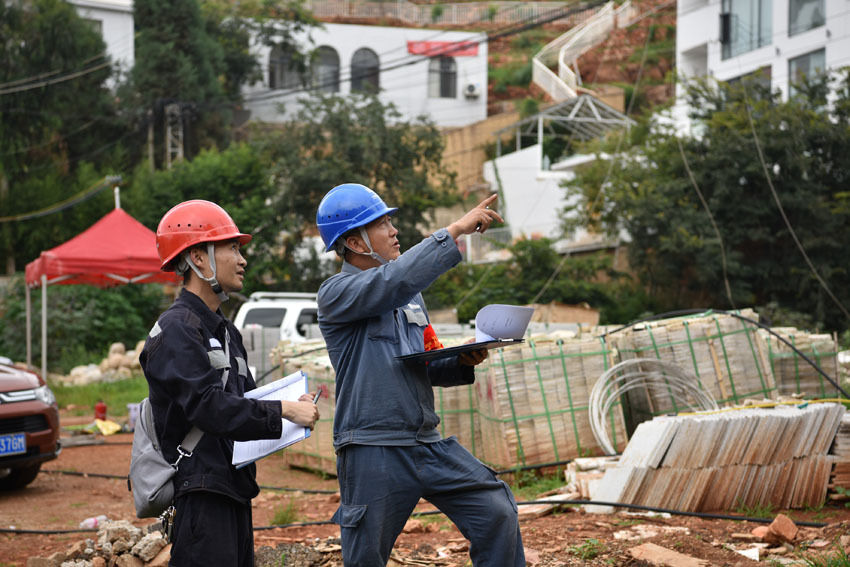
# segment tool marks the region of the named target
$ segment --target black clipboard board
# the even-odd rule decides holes
[[[456,356],[461,354],[467,352],[485,349],[499,348],[523,343],[525,339],[494,339],[494,340],[465,344],[456,346],[410,354],[397,356],[394,358],[406,362],[427,362],[434,360]]]

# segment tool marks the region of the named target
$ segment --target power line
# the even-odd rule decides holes
[[[0,217],[0,223],[29,220],[46,216],[63,211],[93,197],[105,189],[120,184],[122,180],[120,176],[107,176],[107,177],[77,194],[65,200],[35,211],[4,217]]]
[[[731,287],[729,282],[727,268],[727,262],[723,238],[708,204],[701,191],[692,172],[680,138],[676,135],[676,139],[682,160],[690,180],[708,216],[719,242],[724,283],[727,296],[731,307],[735,309],[735,305],[731,291]]]
[[[750,127],[756,147],[758,157],[769,188],[782,218],[794,242],[804,259],[807,265],[821,286],[836,305],[849,320],[850,318],[850,313],[840,300],[833,293],[827,283],[822,277],[807,254],[805,249],[796,234],[785,212],[769,174],[759,138],[756,131],[751,111],[751,103],[746,85],[746,81],[742,83],[746,100],[745,107]]]
[[[440,53],[440,55],[450,55],[454,51],[516,34],[544,24],[595,8],[605,3],[604,0],[596,0],[575,7],[563,8],[552,10],[542,16],[533,16],[520,21],[520,25],[513,25],[505,28],[493,35],[480,34],[484,37],[461,42],[456,46]],[[355,78],[351,75],[318,83],[285,89],[270,89],[265,92],[261,91],[254,96],[246,96],[243,100],[247,102],[255,102],[273,98],[280,98],[299,93],[318,90],[344,82],[350,82]],[[423,62],[433,57],[425,55],[408,55],[377,69],[379,73],[389,71]]]
[[[44,80],[36,83],[31,83],[16,87],[12,87],[0,90],[0,96],[14,93],[23,92],[72,80],[99,70],[112,65],[109,61],[88,68],[53,79]]]

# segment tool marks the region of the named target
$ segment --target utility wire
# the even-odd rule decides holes
[[[605,3],[605,0],[596,0],[596,1],[572,7],[555,9],[548,12],[542,16],[533,16],[521,21],[519,25],[514,24],[492,35],[483,34],[479,39],[460,42],[457,46],[440,52],[440,55],[451,55],[453,51],[465,49],[473,45],[477,45],[519,33],[584,11],[591,10]],[[279,98],[293,94],[318,90],[344,82],[350,82],[354,76],[343,77],[343,78],[327,80],[323,82],[289,89],[277,89],[252,95],[248,95],[243,98],[243,102],[256,102],[272,98]],[[384,72],[420,63],[433,57],[426,55],[413,55],[402,58],[378,69],[378,73]]]
[[[746,100],[745,106],[750,127],[756,147],[759,160],[769,188],[782,218],[797,247],[809,268],[825,291],[846,317],[850,320],[850,313],[840,300],[833,293],[827,283],[822,277],[812,262],[798,238],[785,212],[768,171],[758,135],[756,131],[751,111],[751,103],[745,81],[742,83]]]
[[[644,46],[640,65],[633,88],[633,93],[637,91],[646,62],[646,57],[649,44],[650,35],[648,33]],[[545,291],[563,267],[569,255],[566,255],[555,269],[541,289],[535,297],[535,302]],[[632,22],[630,26],[638,22],[675,3],[675,0],[669,0],[663,4],[655,7]],[[490,270],[495,265],[491,265],[469,292],[455,305],[455,310],[476,290],[488,275]],[[613,169],[614,160],[612,160],[609,167],[606,177],[601,186],[597,198],[601,195],[604,186]],[[625,136],[621,131],[617,147],[616,154],[619,154],[619,148]],[[633,96],[626,113],[627,115],[631,112],[636,96]],[[501,182],[498,178],[498,171],[496,168],[497,178],[501,186]],[[592,207],[597,203],[595,199]],[[494,168],[497,167],[494,159]]]
[[[0,96],[10,94],[27,91],[68,81],[94,72],[109,66],[111,62],[107,61],[96,66],[63,76],[58,78],[41,81],[37,83],[28,84],[17,87],[12,87],[0,90]]]
[[[65,200],[38,210],[26,213],[4,217],[0,217],[0,223],[23,221],[46,216],[63,211],[93,197],[105,189],[119,184],[123,181],[120,176],[107,176],[102,180],[77,194]]]
[[[0,83],[0,89],[3,89],[11,87],[24,86],[28,83],[41,82],[48,78],[59,74],[64,71],[61,69],[56,69],[31,76]],[[103,59],[107,57],[106,53],[102,53],[83,60],[80,63],[83,67],[99,59]]]
[[[613,334],[641,323],[669,317],[698,314],[703,313],[707,315],[713,313],[719,313],[731,316],[748,323],[758,326],[773,336],[791,349],[822,376],[846,398],[850,399],[850,395],[841,387],[837,380],[831,377],[816,363],[812,360],[804,353],[797,348],[794,344],[783,337],[768,326],[756,320],[744,316],[737,312],[717,309],[695,308],[697,309],[687,309],[672,311],[633,321],[627,324],[609,331],[604,332],[600,337],[604,338],[611,334]]]
[[[724,241],[707,202],[702,193],[691,170],[688,160],[685,153],[680,136],[675,136],[683,163],[692,185],[698,196],[709,219],[718,239],[721,257],[721,261],[726,294],[731,307],[735,309],[736,307],[734,302],[728,277],[727,264]]]

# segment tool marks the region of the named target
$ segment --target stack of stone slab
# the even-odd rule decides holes
[[[498,469],[507,469],[525,465],[536,465],[568,460],[576,457],[602,454],[587,420],[587,400],[594,381],[612,364],[612,354],[600,338],[570,338],[555,334],[529,338],[525,344],[491,351],[487,361],[476,367],[476,381],[472,385],[448,388],[435,388],[435,407],[441,419],[440,430],[443,437],[454,436],[479,459]],[[335,375],[322,342],[292,343],[282,342],[270,354],[284,376],[299,369],[307,374],[309,389],[324,387],[328,397],[320,398],[319,409],[322,417],[309,438],[286,449],[285,454],[290,464],[319,470],[327,474],[336,474],[335,457],[332,445]],[[626,433],[621,408],[617,405],[610,411],[610,427],[614,443],[621,449],[626,445]],[[462,343],[464,338],[442,339],[444,346]]]
[[[639,324],[608,335],[608,340],[617,351],[619,360],[638,358],[652,358],[675,364],[694,376],[700,388],[710,394],[720,406],[740,404],[751,398],[772,399],[776,398],[776,387],[767,355],[767,346],[756,326],[731,315],[707,312],[706,314],[666,319]],[[630,392],[627,399],[630,412],[637,417],[637,423],[652,416],[681,411],[676,401],[663,386],[648,387],[644,390]],[[758,321],[758,315],[750,309],[739,312],[743,316]]]
[[[832,447],[830,453],[835,458],[830,485],[833,498],[843,500],[850,498],[850,414],[845,414],[842,419]]]
[[[801,395],[805,397],[825,398],[838,397],[838,390],[817,370],[787,344],[763,330],[759,332],[763,337],[767,346],[771,367],[780,395]],[[811,360],[836,382],[839,375],[838,356],[838,345],[833,335],[809,333],[792,327],[773,328],[770,330],[776,333]]]
[[[473,401],[477,411],[481,436],[479,458],[500,468],[559,462],[577,457],[603,454],[593,434],[588,417],[588,399],[594,383],[614,363],[613,353],[600,337],[559,338],[542,336],[527,340],[525,344],[492,351],[486,362],[477,367]],[[621,405],[616,404],[608,414],[612,443],[621,451],[627,442]]]
[[[292,343],[288,341],[282,341],[270,352],[270,359],[281,367],[277,370],[283,377],[299,370],[303,371],[308,376],[308,387],[310,391],[322,390],[322,395],[317,403],[320,414],[320,418],[315,425],[310,437],[285,449],[284,454],[288,463],[294,466],[310,469],[334,476],[337,474],[335,453],[333,447],[333,421],[335,405],[335,374],[323,341],[315,340],[299,343]]]
[[[755,408],[655,418],[639,425],[615,468],[607,470],[592,499],[601,502],[635,504],[686,511],[713,511],[770,506],[783,509],[823,505],[835,456],[828,455],[845,411],[841,404],[820,403],[803,406],[779,405],[773,408]],[[609,507],[595,506],[590,511],[610,512]]]
[[[675,364],[692,374],[697,385],[713,397],[719,405],[739,405],[752,400],[776,399],[777,389],[766,340],[756,325],[729,314],[708,312],[699,315],[672,318],[621,328],[598,328],[575,337],[574,333],[555,332],[527,337],[524,344],[491,351],[488,360],[476,367],[476,381],[473,385],[450,388],[434,388],[435,406],[441,419],[440,432],[445,437],[453,435],[478,458],[498,469],[565,461],[573,458],[602,454],[587,418],[589,393],[600,376],[620,361],[637,358],[652,358]],[[299,369],[307,373],[310,389],[323,386],[327,395],[318,402],[322,417],[310,439],[285,450],[291,463],[335,474],[335,456],[332,445],[335,376],[322,340],[299,343],[280,342],[271,352],[270,363],[281,365],[276,374],[285,375]],[[607,415],[608,431],[617,451],[625,449],[628,431],[654,416],[684,411],[666,387],[650,385],[628,393],[624,407],[617,403]],[[470,337],[439,337],[446,347],[462,343]],[[743,310],[738,314],[751,320],[759,317],[752,310]]]

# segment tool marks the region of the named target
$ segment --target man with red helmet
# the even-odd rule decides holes
[[[282,418],[312,428],[319,416],[310,394],[296,402],[244,399],[244,393],[257,387],[247,365],[247,355],[239,331],[222,314],[220,306],[230,292],[242,290],[246,262],[239,248],[250,241],[252,236],[240,232],[231,217],[218,205],[200,199],[177,204],[163,216],[155,233],[162,269],[184,275],[184,289],[152,328],[139,358],[149,386],[149,397],[158,439],[166,460],[173,463],[182,455],[174,480],[175,508],[170,565],[254,566],[251,499],[259,493],[254,464],[236,470],[231,464],[234,441],[278,438],[282,431]],[[205,432],[193,451],[185,452],[178,446],[193,426]]]
[[[396,213],[374,191],[360,184],[345,183],[326,193],[317,210],[317,227],[328,251],[335,250],[343,259],[342,269],[321,284],[318,293],[318,320],[336,376],[334,436],[341,501],[333,520],[340,525],[343,561],[346,566],[377,567],[386,565],[395,541],[421,497],[428,500],[448,516],[470,542],[470,557],[475,567],[524,567],[525,561],[516,504],[509,487],[453,438],[442,439],[434,406],[434,386],[446,387],[473,383],[474,367],[486,357],[486,349],[420,364],[400,362],[398,356],[424,351],[426,339],[430,341],[428,315],[420,292],[462,259],[455,241],[460,235],[486,231],[492,222],[503,220],[490,206],[497,196],[489,197],[445,228],[441,228],[403,253],[390,216]]]

